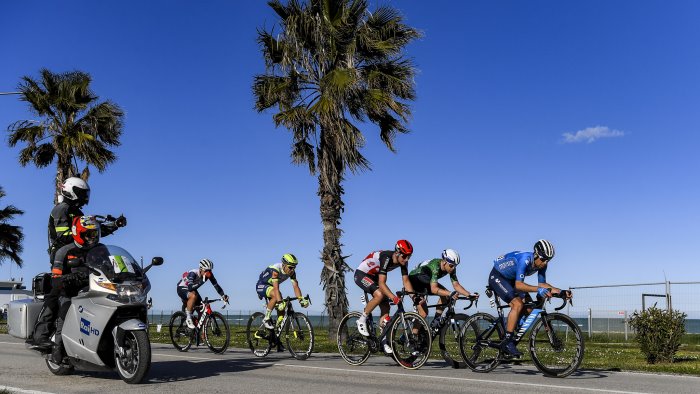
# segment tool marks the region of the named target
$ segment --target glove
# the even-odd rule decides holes
[[[229,296],[227,295],[223,295],[222,297],[224,301],[224,302],[228,304],[229,302]]]
[[[304,308],[307,308],[309,305],[309,301],[305,298],[299,298],[300,305]]]
[[[398,305],[400,301],[400,297],[397,295],[395,295],[392,300],[392,302],[396,305]]]
[[[115,223],[117,227],[124,227],[127,225],[127,221],[126,216],[125,218],[123,214],[116,218]]]
[[[537,291],[538,296],[543,297],[547,297],[547,298],[551,296],[549,290],[549,289],[543,287],[539,287]]]
[[[284,311],[286,307],[286,302],[282,301],[283,302],[280,302],[277,306],[278,311]]]

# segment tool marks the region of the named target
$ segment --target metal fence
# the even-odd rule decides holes
[[[589,337],[595,334],[605,334],[609,336],[623,336],[626,341],[633,332],[629,324],[629,319],[635,311],[641,311],[648,307],[655,306],[662,309],[673,309],[686,313],[686,331],[690,334],[700,334],[700,282],[675,282],[668,281],[664,282],[595,286],[577,286],[569,288],[574,292],[574,305],[567,308],[567,313],[576,320]]]

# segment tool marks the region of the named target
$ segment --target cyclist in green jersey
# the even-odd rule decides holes
[[[409,273],[409,279],[415,292],[426,292],[431,295],[436,295],[440,297],[440,304],[447,304],[451,296],[455,298],[460,295],[469,296],[470,292],[463,288],[457,279],[456,268],[460,261],[459,253],[452,249],[445,249],[442,253],[442,257],[439,259],[426,260],[421,263]],[[449,274],[453,287],[455,291],[451,292],[438,282],[437,280]],[[424,298],[418,306],[418,313],[425,318],[429,312]],[[444,309],[437,306],[433,321],[430,326],[437,325]]]

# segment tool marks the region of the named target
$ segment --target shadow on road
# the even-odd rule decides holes
[[[509,364],[502,364],[495,370],[492,372],[508,373],[518,375],[522,375],[535,376],[539,375],[546,377],[543,373],[536,369],[532,369],[526,368],[520,364],[516,363]],[[609,370],[603,370],[589,369],[583,370],[579,369],[564,379],[593,379],[606,378],[609,376],[604,372],[609,372]]]
[[[154,362],[148,375],[148,381],[144,382],[146,384],[154,384],[207,378],[225,373],[234,373],[266,368],[273,366],[273,363],[267,362],[261,362],[259,358],[241,359],[225,359],[221,359],[206,361],[200,361],[178,360]]]

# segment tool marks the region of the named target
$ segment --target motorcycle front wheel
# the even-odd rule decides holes
[[[117,348],[114,355],[116,368],[122,380],[129,384],[140,383],[147,373],[150,368],[151,360],[151,349],[148,334],[144,331],[126,331],[124,339],[123,354]]]

